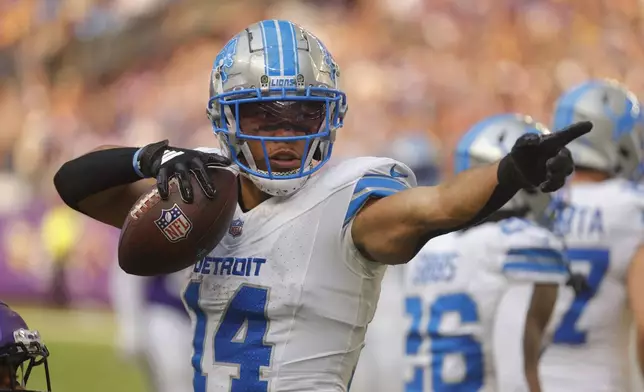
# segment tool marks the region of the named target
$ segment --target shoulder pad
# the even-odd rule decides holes
[[[402,183],[408,188],[414,187],[417,185],[415,176],[412,170],[404,164],[389,158],[379,157],[359,157],[345,160],[334,164],[327,168],[323,168],[324,172],[319,180],[327,186],[333,189],[341,188],[359,180],[364,176],[375,175],[390,177]]]

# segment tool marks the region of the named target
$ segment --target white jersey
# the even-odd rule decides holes
[[[443,391],[494,391],[497,387],[493,356],[493,338],[495,317],[502,298],[513,282],[527,282],[560,284],[566,281],[568,274],[562,251],[563,243],[550,232],[526,220],[513,218],[496,223],[486,223],[462,232],[452,233],[432,239],[408,265],[405,272],[406,298],[405,309],[410,322],[406,342],[406,392]]]
[[[616,179],[598,183],[573,184],[570,188],[570,206],[562,215],[558,229],[564,235],[572,271],[586,275],[591,290],[576,297],[572,290],[561,290],[549,328],[553,336],[553,344],[547,348],[540,362],[540,372],[545,391],[623,391],[628,383],[626,374],[627,366],[626,348],[628,331],[625,320],[627,305],[626,277],[632,257],[644,238],[644,188],[623,180]]]
[[[183,298],[193,320],[194,332],[193,348],[194,392],[341,391],[346,391],[362,349],[367,326],[373,317],[379,295],[381,281],[387,266],[364,259],[354,246],[350,235],[353,218],[370,197],[384,197],[416,185],[414,175],[408,168],[390,159],[365,157],[327,165],[309,179],[303,188],[291,196],[270,198],[246,213],[238,207],[228,233],[221,242],[207,257],[195,264]]]

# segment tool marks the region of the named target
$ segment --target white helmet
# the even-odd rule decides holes
[[[455,172],[458,173],[474,167],[488,165],[498,161],[509,153],[518,138],[527,133],[535,133],[546,134],[551,132],[540,123],[534,121],[531,117],[513,113],[511,114],[502,114],[489,117],[476,124],[462,136],[456,148],[455,157]],[[555,207],[553,195],[536,190],[521,190],[500,209],[507,211],[526,211],[530,218],[547,226],[551,226]]]
[[[274,196],[286,196],[300,189],[312,174],[323,166],[331,156],[336,129],[342,127],[347,108],[346,96],[339,88],[340,71],[335,61],[323,43],[310,32],[291,22],[280,20],[266,20],[251,25],[231,39],[215,59],[210,80],[210,97],[207,110],[208,116],[226,154],[261,191]],[[296,111],[298,116],[308,116],[301,108],[312,103],[324,109],[315,113],[323,120],[318,132],[301,136],[254,136],[246,134],[239,128],[239,105],[247,103],[257,103],[266,110],[279,114],[285,111]],[[306,149],[299,169],[283,172],[273,171],[268,157],[264,157],[267,170],[259,169],[248,145],[249,140],[260,141],[266,152],[266,142],[283,142],[306,141]]]
[[[609,80],[597,80],[583,83],[565,92],[556,102],[552,129],[560,130],[578,121],[592,121],[593,131],[567,144],[576,166],[602,171],[609,175],[633,179],[638,176],[638,168],[643,157],[644,123],[639,100],[634,94],[615,81]]]

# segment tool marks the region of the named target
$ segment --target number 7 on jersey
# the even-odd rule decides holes
[[[600,286],[608,270],[610,257],[608,249],[593,249],[571,248],[566,252],[571,264],[589,264],[590,266],[587,282],[590,287],[590,290],[577,294],[570,307],[564,315],[560,324],[556,330],[553,337],[553,343],[558,344],[566,344],[577,345],[586,343],[586,332],[577,329],[577,323],[586,307],[594,297]]]

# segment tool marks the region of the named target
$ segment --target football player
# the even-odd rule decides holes
[[[385,391],[390,392],[402,391],[402,377],[404,353],[402,349],[404,341],[405,330],[402,324],[392,320],[401,320],[404,316],[403,270],[401,265],[393,268],[388,268],[381,283],[381,291],[376,312],[365,337],[365,346],[363,350],[351,384],[351,392]],[[415,133],[397,138],[389,145],[384,155],[402,163],[406,165],[414,172],[418,185],[426,186],[434,185],[437,181],[440,170],[438,151],[434,143],[425,135],[421,133]]]
[[[133,361],[142,360],[150,383],[155,392],[189,392],[192,388],[192,368],[186,359],[190,357],[192,332],[189,317],[183,305],[181,296],[187,271],[181,271],[173,274],[151,277],[142,277],[126,274],[115,262],[110,281],[110,291],[112,303],[118,323],[117,346],[124,359]]]
[[[339,68],[324,44],[309,31],[289,21],[267,20],[252,24],[231,39],[214,59],[207,113],[223,150],[173,148],[165,140],[137,148],[105,146],[64,164],[53,179],[61,198],[71,207],[99,221],[120,228],[134,202],[156,182],[161,198],[168,198],[168,179],[176,176],[183,199],[192,203],[194,192],[202,192],[211,198],[216,190],[205,171],[208,166],[229,166],[238,172],[239,199],[233,222],[235,227],[209,255],[195,264],[183,295],[193,323],[193,391],[346,391],[377,303],[381,278],[388,264],[406,263],[432,237],[471,225],[502,206],[522,187],[538,187],[547,192],[558,190],[572,171],[572,160],[564,144],[591,130],[592,124],[584,121],[554,135],[529,135],[521,137],[501,161],[471,170],[435,187],[417,187],[414,175],[406,166],[388,158],[361,157],[328,165],[336,134],[347,112],[347,97],[339,86]],[[201,189],[191,189],[189,177],[195,175]],[[252,271],[247,274],[236,273],[238,269]]]
[[[627,346],[628,326],[624,318],[627,308],[632,311],[639,333],[640,366],[644,366],[643,354],[644,328],[644,251],[641,247],[644,236],[644,187],[628,180],[636,171],[642,156],[643,119],[639,100],[629,90],[613,81],[597,80],[584,83],[564,93],[556,102],[554,114],[554,128],[564,126],[582,118],[593,121],[594,132],[570,144],[576,169],[569,188],[569,207],[563,210],[556,229],[564,236],[572,271],[585,275],[589,287],[576,296],[572,290],[562,290],[558,299],[550,328],[554,342],[546,350],[540,364],[541,379],[547,391],[621,391],[628,385],[627,368]]]
[[[411,392],[460,390],[475,391],[498,391],[495,371],[493,334],[499,306],[506,293],[515,284],[525,282],[535,284],[530,305],[526,315],[523,347],[526,381],[530,391],[540,391],[537,366],[542,336],[555,302],[559,283],[565,283],[568,277],[567,265],[564,260],[562,242],[547,229],[552,212],[552,196],[536,189],[520,191],[502,207],[479,225],[439,237],[429,242],[405,268],[405,311],[410,320],[405,346],[406,354],[406,391]],[[463,136],[456,148],[455,171],[459,173],[474,167],[488,165],[506,154],[517,140],[526,133],[543,134],[550,132],[528,117],[516,114],[504,114],[490,117],[478,123]]]
[[[0,392],[20,391],[33,392],[37,391],[27,389],[27,384],[34,368],[43,366],[47,388],[46,392],[51,392],[51,384],[48,365],[49,352],[42,341],[38,331],[30,330],[25,322],[19,314],[11,309],[4,303],[0,301]]]

